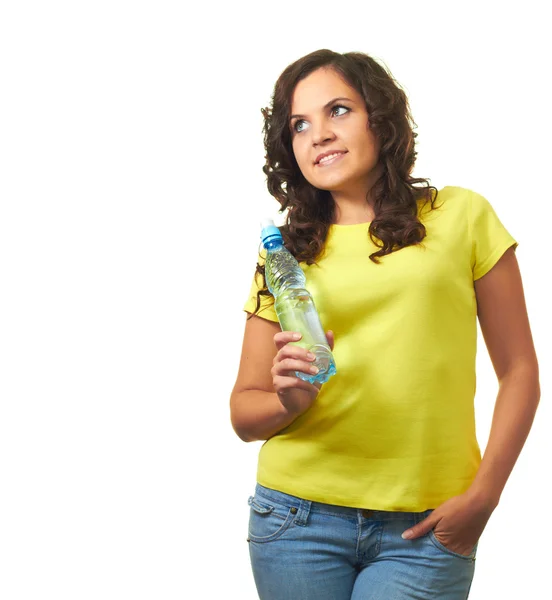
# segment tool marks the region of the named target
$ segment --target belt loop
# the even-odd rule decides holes
[[[300,506],[299,510],[295,518],[294,523],[302,526],[306,526],[307,524],[308,517],[310,513],[311,507],[312,502],[310,501],[301,499]]]

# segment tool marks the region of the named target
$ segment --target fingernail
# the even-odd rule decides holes
[[[401,537],[404,539],[409,539],[411,536],[412,538],[413,532],[410,530],[408,530],[403,533]]]
[[[293,335],[293,339],[297,339],[296,340],[300,339],[301,335],[302,334],[296,333],[294,334]]]
[[[309,352],[307,354],[307,358],[310,359],[314,359],[315,357],[315,355],[313,353]]]

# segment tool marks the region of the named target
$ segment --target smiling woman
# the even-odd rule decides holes
[[[282,331],[264,275],[265,250],[261,251],[244,309],[247,313],[240,366],[230,401],[232,426],[243,441],[266,440],[259,452],[255,493],[251,496],[248,541],[253,572],[260,599],[347,600],[354,598],[438,598],[465,600],[471,586],[479,540],[528,433],[540,395],[538,369],[514,250],[518,245],[485,196],[460,186],[433,187],[411,175],[416,155],[407,98],[400,87],[383,67],[366,54],[319,51],[298,60],[283,71],[275,86],[272,109],[264,109],[267,187],[289,215],[280,230],[286,246],[299,261],[336,360],[337,374],[319,388],[293,375],[298,370],[309,373],[308,349],[291,344],[293,332]],[[496,416],[483,460],[475,431],[474,398],[478,316],[500,385]]]
[[[293,154],[304,177],[314,188],[329,191],[336,208],[332,222],[343,224],[373,213],[376,194],[374,186],[381,174],[379,137],[371,126],[364,98],[336,70],[329,68],[319,68],[297,83],[291,98],[291,142]],[[334,99],[319,108],[320,98],[335,95]]]

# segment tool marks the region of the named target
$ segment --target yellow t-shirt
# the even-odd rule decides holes
[[[331,225],[326,244],[326,252],[317,265],[301,264],[324,330],[333,330],[335,337],[334,358],[338,372],[324,384],[311,408],[261,446],[258,459],[257,481],[262,485],[312,501],[377,510],[420,512],[437,506],[468,489],[480,465],[481,455],[475,432],[474,400],[476,385],[477,306],[473,282],[487,273],[510,246],[518,246],[484,196],[462,187],[448,186],[439,191],[433,212],[419,200],[419,217],[428,232],[421,245],[409,246],[382,257],[378,266],[367,257],[378,249],[368,237],[368,224]],[[263,310],[257,315],[278,322],[271,296],[261,298]],[[257,282],[254,278],[244,311],[253,312],[256,305]]]

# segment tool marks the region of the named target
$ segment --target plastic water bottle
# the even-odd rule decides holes
[[[274,306],[282,331],[296,331],[302,334],[301,340],[290,343],[306,348],[316,356],[313,363],[320,371],[315,375],[310,375],[295,370],[296,377],[311,383],[318,382],[323,383],[336,373],[335,362],[316,309],[312,296],[306,288],[306,278],[296,259],[284,245],[282,235],[271,218],[261,220],[261,239],[266,250],[265,275],[267,286],[275,300]]]

